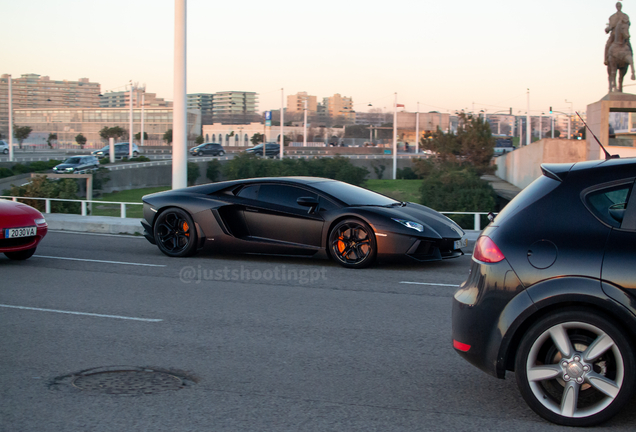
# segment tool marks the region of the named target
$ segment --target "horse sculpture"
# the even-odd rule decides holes
[[[629,41],[629,23],[621,19],[617,24],[613,31],[613,41],[609,48],[608,57],[608,65],[607,65],[609,81],[609,92],[622,92],[623,82],[624,77],[627,73],[629,67],[631,64],[632,72],[631,79],[636,81],[636,76],[634,72],[633,53]],[[617,77],[617,71],[619,72],[618,87],[616,81]]]

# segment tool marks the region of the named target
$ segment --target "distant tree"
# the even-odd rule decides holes
[[[163,140],[167,142],[167,144],[171,144],[173,140],[173,131],[174,130],[170,129],[166,131],[163,136]]]
[[[77,142],[81,149],[83,149],[87,141],[87,139],[84,135],[80,133],[75,138],[76,142]]]
[[[187,182],[189,186],[190,186],[194,185],[200,174],[200,169],[198,164],[193,162],[188,162],[187,165]]]
[[[27,139],[32,131],[32,128],[28,126],[24,126],[20,127],[14,126],[14,135],[18,141],[19,145],[19,148],[22,149],[22,144],[25,139]]]
[[[439,161],[443,163],[450,162],[461,164],[467,163],[471,165],[480,172],[484,172],[489,170],[490,161],[494,152],[495,140],[491,132],[489,125],[483,119],[460,113],[458,129],[456,134],[451,132],[445,133],[439,129],[434,133],[431,139],[422,138],[420,141],[420,147],[435,152]]]
[[[195,140],[195,142],[197,145],[205,143],[204,142],[204,137],[201,135],[199,135]]]
[[[134,139],[140,141],[141,139],[141,132],[139,132],[134,135]],[[148,138],[148,136],[147,132],[144,132],[144,140],[147,140]]]
[[[126,130],[118,126],[114,126],[116,127],[105,127],[101,129],[99,133],[101,138],[105,140],[110,140],[108,139],[112,138],[118,139],[124,136],[127,132]]]
[[[250,140],[252,144],[256,145],[260,143],[264,142],[265,137],[264,134],[259,133],[255,133],[251,138]]]
[[[48,143],[49,148],[52,148],[52,141],[57,141],[58,138],[56,133],[49,133],[47,140],[47,145]]]
[[[554,136],[555,138],[559,138],[561,134],[560,130],[554,130]]]

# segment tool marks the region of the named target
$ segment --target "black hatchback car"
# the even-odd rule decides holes
[[[514,371],[522,396],[534,411],[549,421],[569,426],[587,426],[597,424],[611,418],[633,396],[636,371],[636,196],[632,195],[636,174],[636,159],[611,159],[571,164],[542,165],[543,174],[509,203],[486,228],[476,242],[469,277],[454,295],[452,339],[455,350],[473,365],[498,378],[504,378],[505,371]]]
[[[276,158],[280,157],[280,143],[269,142],[265,144],[265,157]],[[247,153],[255,154],[257,156],[263,156],[263,143],[257,145],[246,150],[246,154]]]
[[[190,149],[190,153],[194,156],[201,156],[205,155],[218,156],[222,156],[226,154],[221,144],[217,143],[204,143]]]

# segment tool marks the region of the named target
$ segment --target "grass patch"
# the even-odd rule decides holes
[[[417,179],[411,180],[400,179],[396,180],[369,179],[365,185],[366,188],[390,197],[399,201],[419,203],[421,198],[420,188],[422,184],[422,180]]]
[[[160,192],[171,189],[168,185],[162,187],[158,187],[135,189],[120,191],[104,194],[99,198],[95,199],[97,201],[125,202],[137,202],[141,203],[144,195]],[[103,204],[94,203],[93,208],[92,215],[99,216],[121,217],[121,209],[119,205],[115,204]],[[143,206],[126,206],[126,216],[129,218],[143,218]]]

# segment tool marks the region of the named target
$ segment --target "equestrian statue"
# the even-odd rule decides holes
[[[617,12],[610,17],[609,22],[605,30],[606,33],[610,33],[605,49],[605,65],[607,65],[609,84],[609,92],[622,92],[623,83],[623,79],[627,72],[630,65],[632,69],[631,79],[635,81],[636,77],[634,72],[633,53],[630,41],[629,27],[630,23],[628,15],[622,12],[622,5],[619,1],[616,5]],[[617,72],[619,73],[617,86]]]

